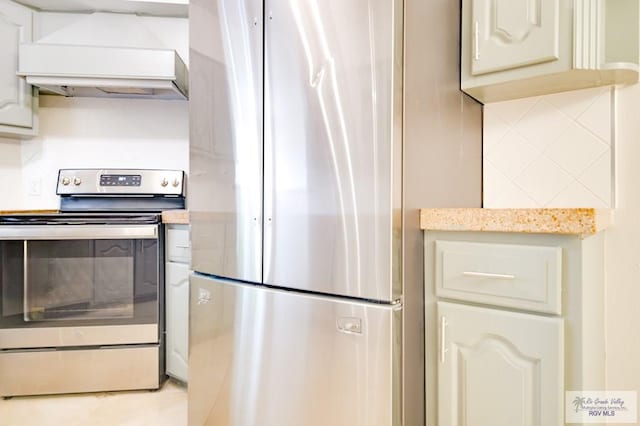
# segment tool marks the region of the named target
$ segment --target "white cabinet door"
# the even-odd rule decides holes
[[[563,424],[563,359],[563,324],[561,319],[439,302],[438,307],[438,316],[440,323],[440,339],[438,377],[438,425],[487,426],[535,426]]]
[[[472,19],[471,23],[472,47],[472,74],[476,75],[554,60],[559,57],[559,0],[472,0]]]
[[[32,42],[32,13],[30,9],[23,7],[12,2],[2,0],[0,4],[0,48],[2,52],[2,60],[0,60],[0,125],[28,128],[33,127],[32,92],[32,86],[27,84],[25,80],[15,75],[18,68],[18,53],[19,43]]]
[[[189,320],[189,269],[188,265],[171,262],[167,262],[166,267],[166,353],[167,357],[166,364],[166,370],[169,375],[187,383],[188,371],[188,342]]]

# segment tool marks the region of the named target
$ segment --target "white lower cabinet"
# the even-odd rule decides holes
[[[438,365],[438,401],[439,425],[484,426],[488,425],[497,426],[560,425],[563,418],[563,327],[561,319],[441,302],[437,306],[440,325],[440,357]]]
[[[166,356],[166,374],[187,383],[188,377],[189,303],[189,270],[190,252],[188,247],[189,235],[188,225],[169,225],[167,232],[167,260],[165,268]],[[180,256],[175,255],[180,252]]]
[[[425,342],[426,426],[556,426],[565,424],[565,391],[605,390],[604,290],[604,236],[602,232],[591,236],[486,232],[428,231],[425,235]]]

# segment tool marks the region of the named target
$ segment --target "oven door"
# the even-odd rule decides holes
[[[157,343],[159,339],[159,301],[162,278],[160,272],[161,248],[159,225],[14,225],[0,227],[0,349],[5,349]]]

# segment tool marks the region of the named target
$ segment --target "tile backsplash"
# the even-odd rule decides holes
[[[606,208],[613,207],[613,137],[614,87],[605,87],[547,95],[484,105],[483,158],[483,205],[488,208],[568,207],[591,207]]]
[[[183,101],[95,98],[67,98],[59,96],[40,96],[40,133],[35,138],[21,141],[0,138],[0,177],[4,184],[0,185],[0,210],[58,209],[60,199],[55,193],[59,168],[160,168],[189,170],[189,154],[188,103]]]

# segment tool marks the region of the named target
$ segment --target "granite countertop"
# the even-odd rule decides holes
[[[592,235],[604,229],[613,222],[612,211],[607,209],[583,208],[550,208],[516,209],[455,208],[432,208],[420,210],[420,226],[424,230],[467,231],[535,233],[555,234]]]
[[[50,214],[54,214],[58,213],[58,210],[0,210],[0,215],[18,215],[22,214],[29,215]]]
[[[162,212],[162,222],[166,224],[189,224],[189,214],[188,210],[170,210]]]
[[[189,214],[187,210],[171,210],[162,212],[162,222],[166,224],[189,224]],[[0,215],[22,215],[20,214],[29,215],[52,214],[60,213],[58,210],[0,210]]]

